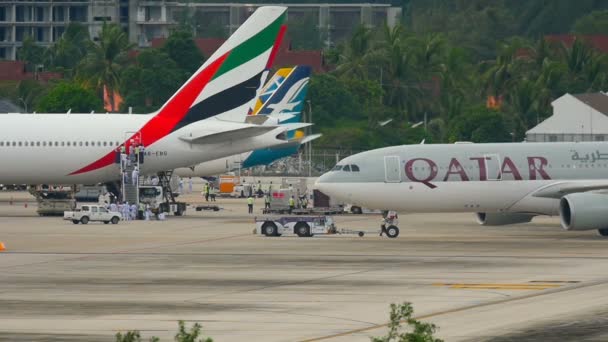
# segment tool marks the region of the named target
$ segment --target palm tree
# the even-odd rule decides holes
[[[364,26],[360,25],[356,30],[351,38],[342,48],[338,58],[338,64],[336,71],[338,75],[352,77],[360,79],[368,79],[368,71],[372,39],[372,31]]]
[[[127,35],[118,25],[104,23],[101,31],[99,35],[99,41],[95,44],[84,59],[79,65],[77,77],[87,85],[99,92],[106,91],[109,95],[111,110],[116,110],[116,106],[113,95],[119,89],[120,81],[120,72],[124,64],[126,64],[126,52],[133,46],[129,43]]]

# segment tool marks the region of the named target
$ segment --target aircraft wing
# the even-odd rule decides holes
[[[269,132],[280,127],[277,126],[247,125],[232,129],[220,131],[205,131],[197,132],[184,136],[179,137],[179,139],[192,144],[215,144],[219,143],[245,139],[255,137]]]
[[[304,144],[314,140],[322,136],[322,134],[314,134],[304,137],[300,142],[300,144]]]
[[[558,199],[566,195],[574,193],[593,191],[602,190],[608,190],[608,181],[590,181],[568,182],[564,182],[556,183],[549,185],[534,192],[532,196],[536,197],[551,198]]]
[[[297,122],[295,123],[285,123],[280,125],[279,127],[283,127],[287,130],[285,131],[290,131],[299,129],[311,126],[314,124],[310,123],[302,122]]]

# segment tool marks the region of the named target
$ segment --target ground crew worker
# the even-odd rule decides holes
[[[254,200],[253,195],[252,197],[250,193],[250,195],[247,199],[248,211],[249,214],[252,214],[253,212],[253,206]]]
[[[289,214],[292,214],[292,212],[295,207],[295,200],[293,194],[289,199]]]
[[[187,190],[189,190],[188,193],[192,193],[193,189],[193,182],[191,177],[189,177],[188,182],[189,189]]]
[[[261,182],[259,179],[258,181],[256,193],[258,197],[262,197],[263,195],[262,187]]]
[[[265,209],[271,209],[271,198],[270,193],[267,193],[265,196]]]
[[[139,171],[137,167],[136,166],[132,172],[132,176],[131,181],[132,179],[132,184],[133,186],[137,186],[138,185]]]
[[[209,183],[206,183],[204,186],[203,192],[206,202],[210,201],[209,200],[210,192],[210,187]]]
[[[120,146],[120,152],[121,168],[124,169],[127,165],[127,161],[126,148],[124,144]]]
[[[140,162],[139,158],[140,152],[140,148],[138,144],[135,148],[135,160],[138,164]]]
[[[135,203],[131,204],[129,213],[130,215],[130,219],[132,220],[136,220],[137,218],[137,207]]]
[[[144,218],[145,204],[141,202],[140,201],[138,208],[138,219],[141,220]]]
[[[143,144],[142,145],[141,143],[140,148],[139,163],[142,164],[144,163],[145,148]]]
[[[301,206],[303,209],[307,209],[308,201],[306,196],[303,196],[301,199]]]
[[[216,191],[215,187],[211,186],[209,189],[209,195],[212,202],[215,202],[216,200]]]
[[[120,164],[121,157],[120,148],[117,147],[114,151],[115,151],[115,162],[116,164]]]

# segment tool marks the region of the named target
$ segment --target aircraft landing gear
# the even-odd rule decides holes
[[[608,237],[608,228],[603,228],[605,229],[598,229],[598,231],[599,235],[604,237]]]
[[[392,211],[384,211],[382,215],[383,215],[381,222],[381,227],[380,236],[386,234],[390,238],[395,238],[399,236],[398,220],[398,216],[396,212]]]

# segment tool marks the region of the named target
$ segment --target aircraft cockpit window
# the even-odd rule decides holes
[[[358,166],[353,164],[352,166],[351,164],[351,171],[354,172],[359,172],[360,170]]]
[[[342,169],[342,165],[337,165],[330,171],[338,171]]]
[[[350,172],[351,171],[350,166],[351,165],[345,165],[342,170],[346,172]]]

